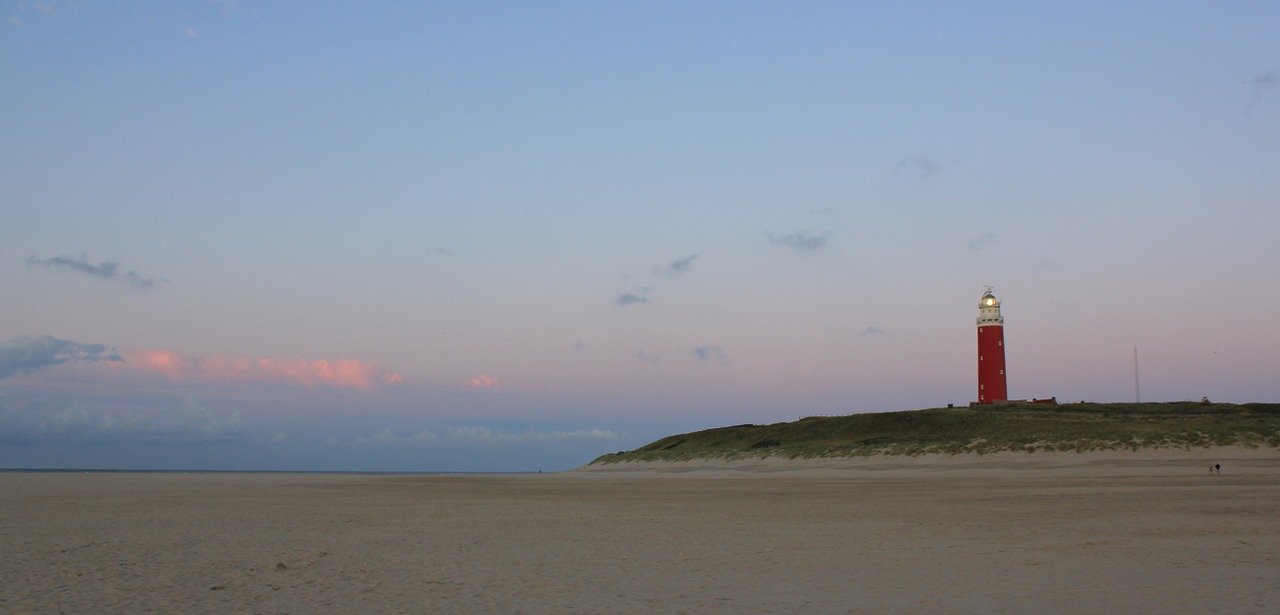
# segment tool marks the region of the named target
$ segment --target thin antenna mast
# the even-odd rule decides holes
[[[1138,350],[1136,344],[1133,351],[1134,369],[1135,402],[1140,402],[1139,374],[1138,361]]]

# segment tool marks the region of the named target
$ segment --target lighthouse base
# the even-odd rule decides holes
[[[1034,398],[1030,400],[1022,399],[1003,399],[986,402],[970,401],[969,408],[977,408],[983,406],[1014,404],[1030,404],[1057,405],[1056,396],[1042,399]]]

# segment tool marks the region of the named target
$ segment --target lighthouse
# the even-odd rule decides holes
[[[979,305],[979,315],[977,319],[978,354],[978,404],[987,404],[1008,399],[1007,393],[1003,322],[1000,307],[1000,301],[993,295],[991,287],[987,287]]]

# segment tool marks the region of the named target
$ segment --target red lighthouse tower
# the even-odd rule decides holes
[[[977,321],[978,345],[978,404],[987,404],[1008,399],[1005,369],[1005,357],[1003,329],[1003,320],[1000,309],[1000,301],[993,295],[991,287],[987,287],[979,305],[980,312]]]

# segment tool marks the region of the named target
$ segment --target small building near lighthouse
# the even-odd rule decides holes
[[[991,287],[986,287],[986,291],[980,301],[977,322],[978,352],[978,404],[988,404],[1008,400],[1003,326],[1004,321],[1001,312],[1001,302],[993,293]]]

